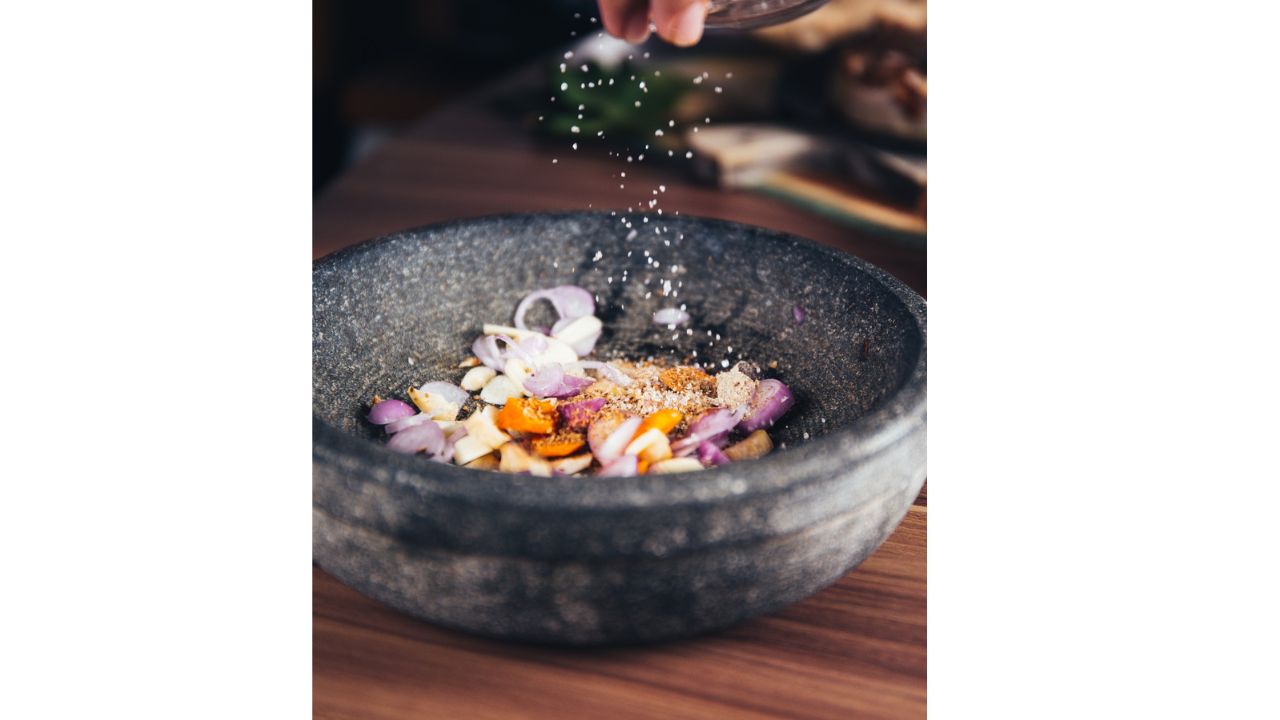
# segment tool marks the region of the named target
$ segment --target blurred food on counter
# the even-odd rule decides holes
[[[727,189],[760,192],[895,239],[922,245],[926,232],[926,110],[927,106],[925,2],[909,0],[833,0],[828,5],[793,22],[748,33],[709,32],[703,42],[693,50],[675,50],[656,41],[637,48],[608,37],[589,36],[573,44],[547,64],[548,84],[539,98],[523,98],[525,118],[551,142],[567,142],[575,152],[606,152],[635,161],[670,164]]]

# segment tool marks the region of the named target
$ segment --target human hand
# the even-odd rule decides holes
[[[597,0],[605,29],[612,35],[634,44],[642,42],[648,37],[650,20],[654,24],[660,37],[677,46],[687,47],[696,44],[701,38],[710,0]]]

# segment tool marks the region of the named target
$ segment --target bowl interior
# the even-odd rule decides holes
[[[581,285],[594,293],[605,331],[594,354],[601,359],[669,357],[721,368],[740,360],[754,361],[767,375],[785,381],[797,396],[797,406],[771,432],[776,445],[790,447],[837,432],[883,403],[911,374],[920,356],[922,331],[903,299],[905,288],[856,259],[807,241],[750,226],[686,217],[611,216],[609,212],[489,217],[408,231],[352,248],[316,262],[313,279],[313,411],[320,419],[350,435],[382,443],[383,432],[364,421],[372,395],[407,399],[405,388],[434,380],[459,381],[466,370],[457,367],[485,322],[510,324],[517,302],[531,290],[565,284]],[[655,310],[670,306],[686,308],[692,318],[687,328],[671,330],[650,321]],[[548,305],[529,313],[532,326],[552,324],[553,314]],[[804,322],[796,322],[795,308],[803,308]]]

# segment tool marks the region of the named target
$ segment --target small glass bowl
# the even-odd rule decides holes
[[[824,4],[829,0],[711,0],[709,12],[706,22],[707,28],[720,28],[749,29],[782,23],[813,11]]]

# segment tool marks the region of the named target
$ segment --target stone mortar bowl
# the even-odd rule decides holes
[[[500,216],[466,220],[397,233],[323,258],[313,268],[313,552],[316,563],[348,585],[388,605],[437,624],[494,637],[560,644],[632,643],[691,635],[779,609],[829,586],[870,554],[896,527],[917,495],[926,476],[926,305],[922,298],[886,273],[852,256],[776,231],[693,217],[628,217],[637,231],[630,241],[621,217],[589,212]],[[533,289],[573,283],[595,292],[605,329],[596,357],[694,356],[702,362],[749,359],[790,385],[799,402],[771,431],[777,450],[763,458],[693,473],[614,479],[583,477],[540,478],[466,469],[385,450],[383,431],[364,422],[372,395],[405,397],[404,388],[431,380],[458,381],[465,370],[457,368],[484,322],[509,323],[518,300]],[[692,334],[653,325],[650,315],[663,306],[684,304],[691,315]],[[528,318],[535,327],[553,319],[547,306]],[[671,297],[660,297],[663,279],[672,281]],[[802,324],[792,314],[797,305],[805,310]]]

